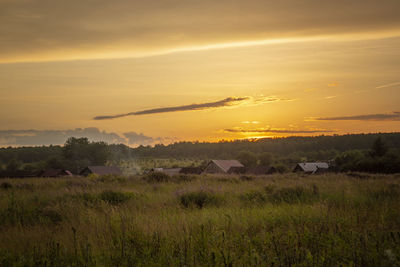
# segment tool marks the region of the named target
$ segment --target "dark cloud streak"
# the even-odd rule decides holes
[[[158,108],[145,110],[133,112],[121,114],[113,115],[98,116],[94,117],[94,120],[101,120],[114,119],[129,116],[135,116],[153,114],[162,113],[175,112],[184,111],[201,110],[214,108],[230,106],[239,104],[244,101],[249,99],[249,97],[229,97],[222,100],[214,102],[210,102],[198,104],[194,104],[178,106],[170,107]]]
[[[344,121],[349,120],[354,121],[352,120],[363,121],[400,121],[400,112],[394,112],[391,114],[369,114],[365,115],[347,116],[329,117],[325,117],[315,118],[316,120],[325,121]]]

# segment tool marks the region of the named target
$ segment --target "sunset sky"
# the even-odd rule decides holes
[[[63,144],[69,136],[86,136],[93,140],[101,140],[111,143],[123,143],[132,146],[181,141],[212,141],[263,137],[382,132],[400,132],[400,0],[344,0],[332,1],[310,0],[250,1],[206,0],[120,1],[92,0],[70,1],[48,0],[0,0],[0,146]]]

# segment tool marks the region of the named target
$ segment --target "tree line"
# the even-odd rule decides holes
[[[335,171],[351,171],[382,172],[389,173],[400,172],[400,133],[378,133],[376,134],[357,134],[308,137],[293,137],[251,140],[221,141],[217,143],[203,142],[179,142],[168,145],[142,146],[131,148],[123,144],[109,144],[102,142],[91,142],[86,138],[69,138],[63,146],[11,147],[0,149],[0,175],[5,176],[11,176],[22,172],[27,173],[50,168],[68,169],[76,174],[87,165],[104,165],[108,162],[116,163],[122,160],[133,160],[137,158],[156,158],[201,159],[205,161],[212,159],[237,159],[249,167],[259,165],[274,165],[282,171],[289,170],[298,162],[313,161],[331,161]]]

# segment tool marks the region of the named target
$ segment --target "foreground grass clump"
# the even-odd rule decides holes
[[[118,192],[113,191],[109,190],[105,190],[107,191],[103,191],[100,195],[100,199],[110,204],[116,205],[124,203],[131,199],[133,195],[128,193]]]
[[[269,196],[269,199],[274,203],[286,203],[290,204],[301,203],[311,203],[317,201],[319,197],[319,191],[317,186],[315,185],[309,188],[302,186],[290,187],[286,187],[274,190]]]
[[[32,179],[6,179],[0,182],[7,185],[0,189],[0,266],[239,266],[398,266],[400,262],[400,177],[393,175],[373,175],[361,178],[353,176],[331,174],[316,176],[301,176],[289,174],[246,178],[227,176],[170,177],[169,183],[159,179],[142,180],[142,176],[125,178],[89,179],[84,178]]]
[[[151,183],[158,182],[167,182],[171,180],[171,177],[169,175],[162,172],[152,172],[147,174],[142,178],[146,181]]]
[[[203,191],[200,191],[196,192],[191,192],[180,195],[180,202],[183,206],[187,208],[190,207],[196,207],[201,209],[202,208],[208,206],[216,206],[222,202],[222,198],[217,196],[214,194],[210,192]]]

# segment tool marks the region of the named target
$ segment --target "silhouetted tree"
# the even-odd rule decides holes
[[[22,166],[21,162],[14,158],[12,159],[7,163],[6,168],[6,172],[10,174],[13,174],[19,170],[20,170],[21,166]]]
[[[370,154],[373,157],[381,157],[385,155],[388,150],[387,146],[386,145],[380,136],[374,141]]]
[[[66,160],[70,161],[72,164],[72,172],[78,173],[83,168],[88,165],[104,165],[107,161],[109,154],[108,145],[103,142],[89,142],[88,138],[80,138],[70,137],[66,142],[63,149],[63,154]]]
[[[247,151],[243,151],[238,154],[237,158],[244,166],[248,167],[255,166],[257,163],[257,158],[255,154],[251,152]]]
[[[258,160],[260,165],[268,166],[272,164],[273,160],[273,155],[271,153],[267,152],[264,152],[258,155]]]

